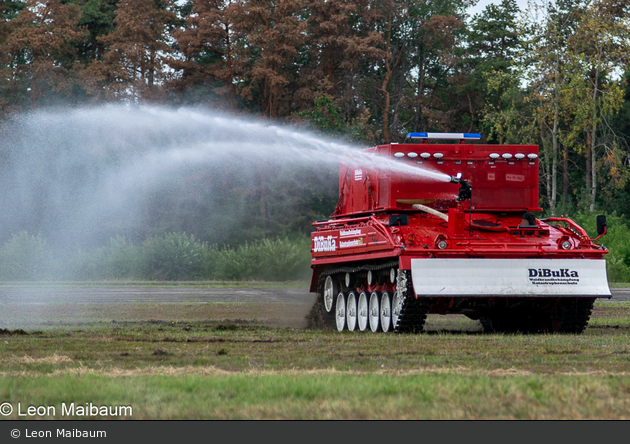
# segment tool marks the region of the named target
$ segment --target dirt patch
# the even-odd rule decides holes
[[[319,309],[318,302],[319,301],[315,300],[310,309],[308,313],[305,315],[304,320],[306,324],[306,328],[313,330],[325,329],[324,325],[319,314]]]
[[[12,330],[6,329],[0,329],[0,336],[15,336],[28,335],[28,333],[21,329]]]
[[[168,356],[172,354],[162,349],[156,349],[152,354],[152,356]]]
[[[127,304],[85,303],[80,304],[66,303],[55,305],[35,305],[17,302],[3,307],[3,315],[0,321],[0,336],[20,334],[18,329],[67,326],[80,326],[104,323],[121,326],[127,323],[140,321],[178,325],[182,323],[212,321],[224,324],[254,324],[277,328],[306,328],[307,322],[306,318],[313,301],[301,303],[284,303],[260,301],[256,303],[140,303]]]

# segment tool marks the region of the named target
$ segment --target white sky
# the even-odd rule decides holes
[[[485,8],[488,4],[502,4],[501,0],[480,0],[475,7],[468,9],[471,16],[482,13]],[[528,0],[516,0],[517,4],[520,10],[522,11],[527,10]],[[541,3],[541,0],[539,0],[535,3]]]

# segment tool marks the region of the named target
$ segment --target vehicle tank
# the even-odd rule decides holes
[[[599,238],[593,239],[576,223],[565,217],[536,218],[534,212],[540,212],[538,197],[538,147],[534,145],[494,145],[473,143],[479,134],[410,133],[407,139],[410,143],[380,145],[363,151],[373,160],[367,163],[364,156],[340,166],[338,206],[328,220],[314,222],[315,231],[311,234],[312,274],[310,291],[317,294],[315,312],[319,326],[339,330],[419,333],[428,314],[462,314],[481,323],[485,332],[550,332],[581,333],[586,327],[596,298],[610,298],[604,255],[609,251],[596,242],[606,231],[605,217],[598,216]]]

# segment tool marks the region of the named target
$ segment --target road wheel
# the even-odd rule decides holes
[[[368,316],[369,310],[367,292],[361,292],[358,299],[357,308],[357,317],[358,327],[359,331],[365,331],[367,327],[368,323]]]
[[[391,300],[391,296],[389,292],[383,292],[381,296],[380,307],[380,322],[381,328],[383,332],[388,332],[391,328],[392,323],[391,314],[391,307],[392,303]]]
[[[324,306],[327,312],[331,312],[332,308],[333,308],[335,295],[337,294],[337,289],[332,276],[327,276],[325,280],[324,286],[323,295]]]
[[[375,291],[371,293],[369,304],[369,323],[371,331],[375,333],[379,331],[380,323],[380,306],[379,308],[380,303],[379,298],[380,300],[380,293]]]
[[[337,297],[335,308],[335,312],[336,326],[338,331],[341,332],[344,330],[346,322],[346,296],[344,292],[340,292]]]
[[[403,298],[400,296],[398,291],[395,291],[392,298],[391,311],[391,323],[393,330],[397,327],[402,309],[404,302]]]
[[[347,300],[346,313],[346,319],[347,327],[349,331],[354,331],[356,327],[357,321],[357,299],[355,291],[349,293]]]

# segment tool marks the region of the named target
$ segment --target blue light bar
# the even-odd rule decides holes
[[[477,133],[447,133],[418,132],[414,133],[409,133],[406,138],[413,139],[448,139],[467,140],[472,139],[477,140],[481,138],[481,135]]]

